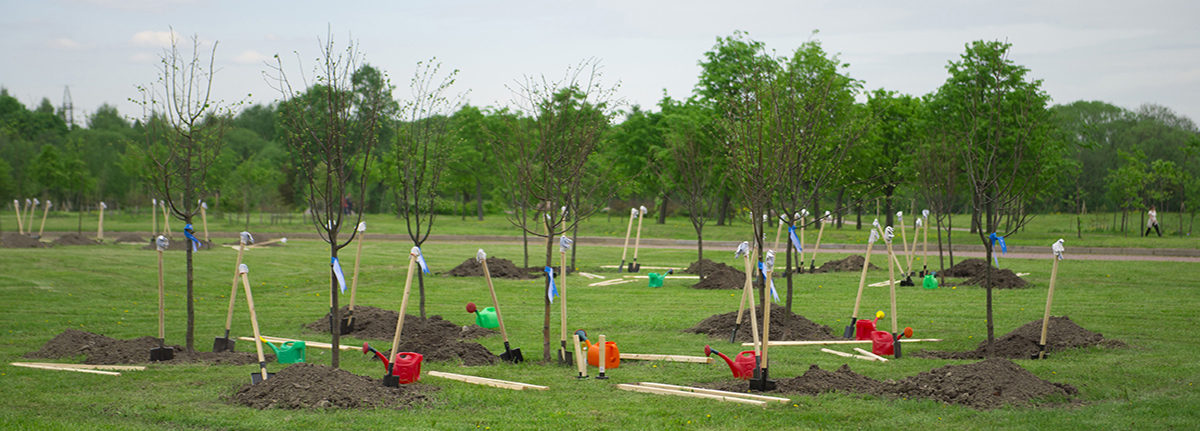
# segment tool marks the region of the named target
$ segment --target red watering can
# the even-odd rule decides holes
[[[753,373],[756,363],[756,355],[754,351],[744,351],[736,355],[737,359],[735,362],[725,355],[713,349],[709,345],[705,345],[705,356],[709,356],[714,353],[723,359],[729,367],[735,378],[744,380],[748,380],[753,377]]]

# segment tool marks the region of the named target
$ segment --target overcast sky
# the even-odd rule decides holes
[[[209,49],[217,41],[215,93],[220,99],[270,103],[279,97],[263,78],[266,60],[279,53],[293,70],[310,69],[318,55],[318,42],[331,28],[336,42],[356,39],[368,62],[388,72],[397,88],[395,97],[403,98],[417,62],[435,57],[448,68],[460,69],[457,91],[467,91],[470,103],[482,106],[510,105],[512,84],[526,76],[561,77],[567,68],[591,57],[601,61],[606,84],[620,84],[619,95],[629,103],[653,109],[664,93],[678,99],[689,97],[699,74],[698,62],[719,38],[740,29],[780,54],[788,54],[813,36],[850,66],[849,73],[871,90],[879,88],[917,95],[930,93],[946,80],[946,62],[957,59],[972,40],[1006,40],[1013,44],[1010,59],[1029,68],[1057,104],[1096,99],[1134,110],[1143,103],[1161,104],[1196,121],[1200,115],[1200,1],[862,1],[741,1],[737,2],[626,0],[588,1],[389,1],[367,2],[156,0],[0,0],[0,85],[31,108],[45,96],[59,106],[69,85],[77,121],[107,101],[127,116],[141,117],[141,108],[126,99],[140,98],[136,85],[154,82],[157,60],[172,31],[183,37],[199,36]]]

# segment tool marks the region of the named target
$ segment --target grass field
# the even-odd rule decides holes
[[[1066,238],[1070,247],[1164,248],[1200,249],[1200,238],[1185,234],[1190,228],[1190,220],[1186,214],[1183,219],[1185,235],[1179,236],[1179,213],[1160,213],[1160,221],[1164,237],[1141,237],[1136,226],[1142,226],[1137,214],[1133,214],[1128,235],[1113,228],[1114,218],[1112,213],[1085,214],[1079,221],[1073,214],[1050,214],[1037,216],[1019,232],[1009,237],[1007,242],[1011,246],[1021,245],[1048,246],[1060,238]],[[298,214],[280,215],[253,213],[247,226],[245,214],[211,215],[208,221],[210,233],[223,232],[229,234],[243,230],[260,233],[314,232],[314,227]],[[444,235],[520,235],[521,231],[500,214],[487,215],[482,222],[469,217],[465,220],[456,216],[440,216],[435,220],[434,233]],[[132,211],[110,211],[105,214],[106,238],[113,239],[122,232],[150,232],[152,219],[144,210],[138,214]],[[668,217],[665,224],[660,225],[650,216],[643,222],[642,237],[693,240],[697,237],[688,217]],[[597,214],[581,224],[578,236],[624,237],[629,226],[629,219],[627,213],[618,215]],[[705,241],[738,241],[746,239],[749,227],[745,218],[733,218],[726,226],[717,226],[714,218],[705,225]],[[857,230],[851,213],[842,229],[827,225],[821,241],[826,243],[866,243],[867,229]],[[404,220],[391,215],[367,214],[368,233],[404,234],[408,231]],[[80,229],[79,213],[51,212],[46,221],[46,232],[72,232]],[[981,244],[978,235],[961,229],[969,227],[969,215],[953,216],[953,244]],[[81,232],[93,238],[97,233],[98,213],[84,214]],[[0,214],[0,226],[6,232],[16,232],[16,213],[8,211]],[[905,215],[906,232],[911,243],[914,233],[911,215]],[[182,237],[182,223],[172,219],[171,228],[175,236]],[[771,225],[767,233],[768,241],[774,241],[777,225]],[[817,233],[808,229],[805,240],[809,245],[815,240]],[[931,247],[937,243],[936,230],[929,229]],[[873,214],[863,214],[863,223],[868,226],[874,218]],[[34,233],[42,226],[40,212],[35,219]],[[197,220],[194,228],[202,233],[202,224]],[[163,220],[159,212],[158,221],[161,231]],[[1077,227],[1082,227],[1082,238],[1078,237]],[[1119,224],[1119,213],[1114,220]]]
[[[1086,349],[1059,353],[1047,361],[1019,361],[1020,365],[1043,379],[1075,385],[1080,391],[1078,407],[1006,408],[987,412],[925,400],[890,400],[848,395],[796,396],[791,404],[760,408],[711,401],[629,393],[615,389],[614,384],[644,381],[681,384],[730,379],[726,365],[624,361],[607,382],[575,379],[571,369],[528,363],[465,368],[453,363],[426,363],[425,368],[550,386],[545,392],[517,392],[425,377],[422,384],[440,386],[434,404],[409,411],[259,411],[227,404],[223,399],[245,383],[256,366],[158,365],[117,377],[26,369],[7,366],[69,327],[124,339],[156,334],[156,253],[131,246],[107,245],[0,251],[0,379],[1,429],[673,429],[1191,429],[1200,425],[1199,346],[1191,335],[1200,315],[1196,263],[1065,260],[1061,263],[1053,314],[1067,315],[1083,327],[1132,345],[1127,350]],[[609,287],[587,287],[582,276],[567,279],[570,326],[609,336],[626,353],[701,355],[704,344],[729,353],[743,349],[722,340],[679,332],[713,314],[736,311],[738,297],[729,291],[693,291],[686,280],[670,280],[658,290],[636,282]],[[301,329],[328,311],[327,247],[319,241],[292,241],[285,247],[246,251],[260,323],[266,335],[328,341],[328,336]],[[985,334],[982,289],[950,284],[935,290],[899,288],[899,325],[914,327],[917,336],[947,340],[927,347],[943,350],[970,350]],[[196,347],[206,351],[223,329],[234,249],[223,248],[196,254]],[[795,312],[840,332],[851,314],[858,273],[797,276]],[[408,245],[398,242],[366,243],[358,296],[360,304],[399,309]],[[541,355],[542,282],[495,280],[512,343],[532,359]],[[997,336],[1043,315],[1050,261],[1007,259],[1004,267],[1028,273],[1035,288],[995,292]],[[466,301],[489,302],[483,279],[427,277],[427,311],[463,325],[474,321],[462,308]],[[184,254],[167,252],[167,342],[184,344]],[[815,364],[832,371],[846,361],[810,347],[779,347],[772,349],[772,377],[794,377]],[[885,363],[850,362],[854,371],[878,379],[897,379],[958,361],[907,358]],[[477,245],[433,243],[423,249],[433,271],[445,271],[474,256]],[[586,247],[579,250],[579,268],[601,273],[598,266],[620,261],[620,247]],[[684,266],[695,259],[693,250],[645,249],[640,260],[644,265]],[[361,376],[380,374],[377,360],[346,351],[342,367]],[[887,308],[887,288],[867,288],[863,315]],[[520,262],[520,245],[483,245],[490,255]],[[250,333],[245,303],[240,299],[233,335]],[[705,257],[734,264],[731,250],[710,250]],[[310,348],[309,362],[329,364],[329,352]],[[502,351],[500,336],[479,340],[493,352]],[[671,220],[667,227],[683,233],[691,229],[683,220]],[[886,270],[870,272],[868,282],[886,279]],[[464,226],[446,222],[447,230],[472,231]],[[616,220],[606,227],[590,227],[598,234],[621,223]],[[343,252],[344,266],[353,260],[352,248]],[[821,259],[841,259],[845,254],[822,254]],[[499,230],[498,216],[485,224]],[[344,338],[344,345],[366,341]]]

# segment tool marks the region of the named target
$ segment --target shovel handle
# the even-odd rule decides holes
[[[629,241],[630,236],[632,232],[633,221],[635,214],[631,212],[631,214],[623,247],[622,257],[622,261],[621,265],[623,268],[627,255],[627,249]],[[618,272],[620,272],[620,267],[618,267]]]
[[[165,337],[165,320],[164,316],[165,312],[165,300],[163,262],[163,251],[158,249],[158,336],[159,334],[160,344]]]
[[[405,287],[403,293],[402,300],[395,332],[392,344],[392,364],[398,357],[398,348],[406,311],[409,294],[411,288],[414,270],[416,263],[416,254],[410,252],[410,256]]]
[[[493,303],[494,308],[496,312],[497,319],[504,343],[509,343],[505,326],[501,313],[490,272],[487,265],[486,258],[480,261]]]
[[[864,259],[864,263],[860,278],[860,284],[857,293],[852,318],[852,326],[854,319],[857,319],[859,311],[868,269],[869,268],[870,258],[874,242],[869,242],[867,250]]]
[[[248,279],[248,273],[242,272],[241,277],[248,306],[250,312],[252,328],[255,340],[257,354],[263,379],[267,379],[268,375],[265,365],[265,358],[262,339],[259,328],[250,285]]]
[[[351,313],[353,312],[356,300],[356,294],[357,280],[361,259],[362,246],[365,238],[365,233],[360,231],[358,240],[354,270],[352,277],[352,282],[349,309]],[[350,318],[354,318],[352,314]]]
[[[1044,347],[1047,341],[1048,329],[1048,325],[1050,316],[1051,308],[1059,262],[1057,258],[1053,258],[1051,279],[1049,286],[1047,299],[1041,332],[1040,345]]]
[[[239,249],[232,282],[231,291],[227,315],[227,320],[225,328],[227,332],[231,329],[237,290],[237,284],[240,266],[242,262],[243,254],[246,246],[245,242],[239,239]]]

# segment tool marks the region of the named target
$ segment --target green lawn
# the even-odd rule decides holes
[[[464,368],[452,363],[426,363],[425,368],[550,386],[547,392],[511,391],[425,377],[422,384],[440,386],[434,405],[412,411],[257,411],[223,402],[258,366],[159,365],[117,377],[26,369],[0,364],[2,429],[483,429],[1082,429],[1187,429],[1199,423],[1200,346],[1190,337],[1199,315],[1195,263],[1087,261],[1068,258],[1060,267],[1053,314],[1067,315],[1083,327],[1130,344],[1128,350],[1087,349],[1060,353],[1045,361],[1019,361],[1020,365],[1042,378],[1079,387],[1079,407],[1039,409],[1009,407],[987,412],[925,400],[885,400],[848,395],[796,396],[791,404],[762,408],[702,400],[629,393],[613,388],[616,383],[647,381],[682,384],[730,379],[724,363],[711,365],[625,361],[604,380],[577,381],[570,369],[531,363]],[[0,353],[6,365],[70,327],[123,339],[156,334],[156,253],[126,245],[26,250],[0,249]],[[660,290],[636,283],[590,288],[580,276],[566,280],[571,327],[605,334],[626,353],[701,355],[705,343],[728,353],[742,350],[724,341],[680,332],[712,314],[736,311],[738,297],[729,291],[688,290],[689,281],[671,280]],[[319,241],[294,241],[283,247],[245,252],[264,334],[327,341],[328,336],[300,328],[328,311],[327,248]],[[970,350],[985,334],[982,289],[950,285],[934,290],[903,288],[898,293],[900,326],[913,326],[917,337],[945,338],[931,349]],[[205,351],[223,330],[230,273],[237,252],[226,248],[196,254],[196,346]],[[859,273],[797,276],[795,311],[840,333],[851,312]],[[408,245],[398,242],[369,242],[365,245],[358,303],[390,309],[399,309]],[[495,280],[513,345],[534,359],[541,355],[542,287],[541,282]],[[1047,260],[1006,259],[1005,267],[1029,274],[1035,288],[995,292],[997,336],[1042,316],[1050,267]],[[466,301],[489,302],[483,279],[428,277],[427,311],[463,325],[474,321],[462,308]],[[800,375],[813,363],[831,371],[846,362],[812,347],[772,348],[772,376],[780,378]],[[167,253],[168,342],[184,344],[183,253]],[[897,379],[958,361],[907,358],[886,363],[850,362],[856,372],[878,379]],[[476,245],[428,244],[423,251],[434,272],[445,271],[475,255]],[[579,250],[580,269],[594,271],[620,260],[620,247],[585,247]],[[645,249],[639,260],[645,265],[683,266],[695,259],[692,250]],[[343,368],[361,375],[380,374],[377,360],[348,351],[342,355]],[[887,307],[887,288],[867,288],[863,315]],[[501,229],[499,217],[471,225],[446,217],[445,230],[468,233],[471,226]],[[520,245],[487,245],[488,255],[520,261]],[[250,333],[244,301],[239,300],[233,335]],[[309,350],[310,362],[329,363],[329,351]],[[709,250],[715,260],[734,263],[731,250]],[[480,340],[494,353],[503,350],[500,336]],[[685,221],[676,219],[659,229],[690,230]],[[869,281],[883,281],[887,270],[869,273]],[[344,264],[351,268],[353,249],[343,252]],[[623,221],[613,220],[606,228],[624,229]],[[822,254],[821,260],[843,258],[845,254]]]
[[[1077,218],[1070,214],[1038,215],[1022,230],[1008,239],[1008,245],[1048,246],[1060,238],[1065,238],[1069,247],[1179,248],[1186,249],[1200,249],[1200,239],[1189,235],[1178,236],[1179,213],[1160,213],[1164,237],[1140,237],[1136,227],[1141,224],[1137,214],[1133,214],[1132,227],[1128,235],[1112,229],[1113,216],[1110,212],[1082,216],[1083,238],[1077,237]],[[442,235],[520,235],[521,231],[500,214],[487,215],[482,222],[469,217],[465,220],[457,216],[440,216],[435,220],[434,233]],[[277,215],[253,213],[248,228],[251,232],[277,236],[281,233],[300,232],[314,232],[314,227],[298,214]],[[110,211],[105,214],[105,239],[114,239],[122,232],[150,232],[152,220],[148,212]],[[688,217],[668,217],[665,224],[659,225],[653,217],[643,221],[642,237],[696,240],[696,234]],[[578,235],[583,236],[624,237],[629,226],[628,213],[618,215],[598,214],[582,223]],[[741,217],[724,226],[717,226],[714,218],[705,225],[705,241],[731,241],[747,239],[749,228],[746,218]],[[854,224],[855,218],[852,213],[845,219],[848,223],[840,229],[828,225],[822,236],[823,243],[866,243],[867,229],[858,230]],[[404,220],[391,215],[371,214],[366,216],[369,233],[404,234],[408,232]],[[222,232],[228,234],[248,229],[245,215],[231,214],[222,215],[212,214],[208,221],[210,233]],[[51,212],[46,221],[46,232],[67,232],[79,230],[80,221],[77,213]],[[93,238],[97,233],[98,213],[84,214],[81,231]],[[980,244],[979,236],[965,230],[952,232],[954,244]],[[7,232],[15,232],[17,226],[15,212],[0,213],[0,227]],[[911,244],[915,234],[911,215],[906,215],[905,236]],[[969,227],[969,215],[954,216],[953,226],[957,229]],[[171,228],[176,237],[182,238],[182,223],[172,219]],[[805,233],[805,244],[814,243],[818,232],[808,228]],[[779,226],[773,224],[767,231],[767,241],[774,241]],[[929,231],[931,248],[937,246],[936,230]],[[863,223],[868,226],[875,217],[872,213],[863,215]],[[36,219],[35,233],[41,225],[40,213]],[[1186,214],[1183,220],[1186,232],[1190,221]],[[203,225],[198,221],[195,226],[198,232],[203,232]],[[163,220],[159,212],[158,221],[161,231]],[[786,229],[781,239],[786,241]]]

